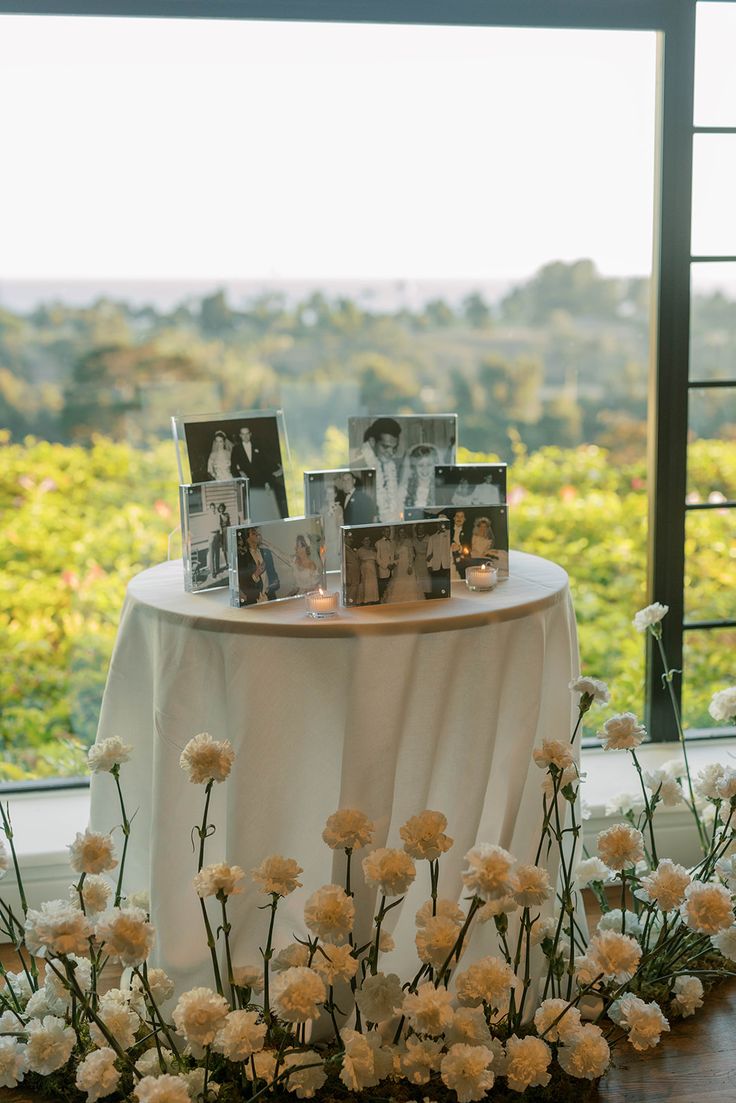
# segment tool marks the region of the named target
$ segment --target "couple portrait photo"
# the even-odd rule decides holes
[[[304,472],[305,510],[306,514],[319,514],[323,520],[326,552],[325,565],[327,570],[338,570],[340,566],[340,543],[342,526],[370,524],[378,519],[375,492],[375,470],[366,468],[358,470],[346,468],[320,471],[308,471]]]
[[[438,465],[435,472],[435,488],[436,502],[430,504],[460,506],[477,506],[500,505],[506,503],[506,476],[507,468],[505,464],[462,464],[460,465]]]
[[[185,485],[180,488],[180,501],[185,587],[190,592],[228,585],[228,548],[227,531],[229,527],[243,523],[247,515],[247,481],[228,479],[215,482]]]
[[[391,526],[366,526],[343,529],[342,579],[344,605],[349,606],[387,604],[422,601],[450,597],[451,562],[449,526],[443,521],[418,521],[417,523]]]
[[[256,605],[303,595],[325,586],[322,521],[318,515],[256,525],[248,524],[233,528],[230,533],[229,553],[238,567],[230,579],[230,604],[237,607]]]
[[[501,506],[433,507],[425,509],[409,509],[406,514],[409,520],[431,517],[448,522],[450,537],[451,565],[452,581],[464,580],[467,567],[488,561],[498,569],[499,578],[508,578],[508,514],[506,505]]]
[[[180,440],[184,442],[193,483],[244,477],[249,480],[250,514],[253,520],[268,521],[288,517],[288,510],[284,474],[279,415],[275,413],[246,413],[239,415],[207,415],[172,419],[181,472]]]
[[[379,521],[394,522],[403,519],[405,508],[435,505],[435,467],[440,464],[453,464],[455,459],[457,438],[457,415],[399,415],[372,417],[352,417],[347,420],[350,462],[376,470],[376,496]]]

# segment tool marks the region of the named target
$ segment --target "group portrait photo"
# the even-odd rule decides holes
[[[498,569],[498,578],[508,578],[509,551],[507,506],[495,506],[452,507],[444,506],[431,507],[423,510],[411,509],[407,511],[407,519],[415,521],[431,518],[447,521],[449,527],[451,560],[451,575],[453,581],[464,580],[467,567],[487,563]]]
[[[422,601],[449,597],[451,562],[449,526],[445,520],[420,522],[387,526],[374,525],[343,529],[342,554],[343,603],[347,606],[357,606]]]
[[[247,479],[227,479],[219,481],[182,485],[180,489],[180,501],[182,545],[186,589],[193,592],[228,585],[228,543],[227,530],[232,526],[242,524],[248,516]]]
[[[430,504],[453,506],[477,506],[500,505],[506,503],[507,476],[507,466],[503,464],[458,464],[454,465],[438,465],[435,470],[435,502]]]
[[[336,469],[304,472],[305,514],[318,514],[322,517],[325,539],[325,565],[327,570],[340,570],[340,543],[342,526],[370,524],[378,520],[375,488],[376,474],[374,469],[367,468],[361,469],[342,468]]]
[[[250,516],[253,521],[271,521],[289,516],[284,473],[285,438],[280,414],[273,412],[246,412],[241,414],[191,416],[172,418],[174,438],[177,445],[177,456],[183,481],[181,448],[183,443],[189,466],[191,483],[243,477],[249,480]]]
[[[234,568],[230,576],[230,593],[231,605],[238,607],[260,604],[303,595],[325,587],[325,574],[323,560],[323,535],[322,522],[319,516],[292,518],[258,525],[248,524],[232,528],[229,535],[229,552]]]

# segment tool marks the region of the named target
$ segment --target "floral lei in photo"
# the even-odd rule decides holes
[[[123,872],[130,828],[119,778],[131,751],[119,738],[107,739],[89,749],[90,770],[110,773],[121,807],[122,851],[118,862],[111,836],[86,830],[69,846],[71,866],[77,876],[67,898],[28,908],[7,808],[1,808],[0,872],[15,869],[22,915],[0,898],[0,932],[16,949],[19,967],[0,976],[0,1087],[24,1086],[57,1100],[198,1103],[287,1099],[456,1101],[585,1098],[608,1068],[614,1046],[643,1051],[658,1045],[672,1017],[694,1015],[711,983],[736,974],[736,822],[736,769],[714,763],[692,778],[678,709],[673,708],[683,758],[646,773],[636,754],[647,732],[631,712],[611,716],[597,733],[605,749],[629,753],[641,790],[640,801],[597,838],[597,853],[579,859],[581,778],[573,748],[586,712],[610,701],[606,684],[583,676],[569,687],[579,696],[577,724],[569,740],[544,739],[533,753],[542,777],[543,824],[534,862],[522,864],[501,846],[480,842],[465,854],[462,903],[438,895],[439,861],[452,844],[442,812],[423,810],[400,828],[401,848],[370,849],[375,827],[361,811],[343,808],[329,817],[322,836],[328,848],[345,854],[345,883],[317,887],[303,905],[306,935],[277,950],[273,942],[278,903],[301,886],[298,861],[278,855],[266,856],[250,875],[264,896],[264,936],[259,963],[232,961],[229,915],[246,874],[238,865],[205,862],[212,785],[226,781],[235,758],[231,744],[200,733],[185,746],[180,763],[190,782],[203,787],[204,802],[194,883],[212,963],[213,985],[179,993],[163,970],[147,965],[155,940],[145,894],[123,894]],[[382,964],[393,945],[383,923],[418,875],[427,879],[428,897],[416,915],[417,974],[403,980]],[[692,814],[703,857],[689,869],[658,853],[655,826],[656,807],[684,803]],[[359,869],[380,900],[369,940],[360,946],[354,936],[356,855],[366,849]],[[636,614],[634,626],[657,640],[673,705],[675,701],[660,632],[666,607],[656,604]],[[497,951],[463,968],[463,953],[478,923],[494,926]],[[589,938],[577,903],[584,887],[595,893],[603,915]],[[719,722],[736,718],[736,685],[714,694],[710,714]],[[108,962],[122,967],[120,987],[106,990],[100,976]],[[317,1019],[330,1027],[324,1042],[310,1040]],[[558,884],[552,884],[545,864],[552,854],[559,864]]]

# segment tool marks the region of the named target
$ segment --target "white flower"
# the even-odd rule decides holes
[[[413,858],[419,860],[435,860],[452,847],[453,839],[444,834],[447,824],[447,818],[440,812],[427,810],[409,819],[400,829],[400,835],[404,842],[404,849]]]
[[[548,1042],[571,1042],[581,1031],[581,1016],[578,1008],[570,1006],[569,1001],[558,998],[551,998],[543,1001],[534,1015],[534,1023],[540,1036],[544,1035]]]
[[[469,1103],[483,1098],[494,1082],[494,1073],[488,1069],[494,1058],[492,1051],[484,1046],[474,1046],[462,1044],[453,1044],[443,1058],[441,1064],[441,1078],[446,1087],[455,1092],[459,1103]]]
[[[642,954],[641,946],[630,936],[611,930],[604,930],[595,935],[590,941],[587,954],[595,964],[598,972],[620,984],[632,978],[638,967]]]
[[[76,1039],[74,1029],[66,1026],[63,1019],[49,1015],[40,1020],[31,1020],[26,1026],[28,1038],[26,1053],[29,1070],[46,1076],[64,1066],[70,1058]]]
[[[319,1005],[325,1002],[327,994],[323,980],[315,970],[307,967],[293,967],[278,975],[273,982],[273,1006],[280,1017],[289,1022],[304,1022],[318,1017],[320,1012]]]
[[[366,977],[360,989],[356,992],[355,1000],[363,1016],[367,1021],[379,1023],[391,1019],[403,1005],[404,994],[399,977],[394,973],[386,975],[380,972],[374,975]]]
[[[15,1037],[0,1037],[0,1088],[15,1088],[23,1079],[28,1066],[26,1046],[19,1044]]]
[[[553,915],[534,922],[531,928],[531,945],[539,945],[546,939],[553,939],[559,923],[559,916]]]
[[[237,884],[245,875],[244,871],[238,866],[225,863],[215,863],[203,867],[196,875],[193,882],[196,893],[201,898],[216,896],[228,897],[242,892],[242,887]]]
[[[583,889],[594,883],[606,884],[614,878],[614,873],[596,856],[579,861],[575,869],[574,876],[574,881],[576,889]]]
[[[263,965],[254,963],[237,966],[233,968],[233,979],[235,984],[239,987],[251,989],[253,993],[260,993],[264,987],[264,972]],[[304,964],[308,959],[308,951],[304,946],[305,954]]]
[[[0,1036],[6,1034],[15,1034],[25,1029],[25,1020],[20,1013],[14,1010],[7,1010],[0,1014]]]
[[[654,1047],[659,1043],[662,1033],[669,1031],[670,1027],[659,1006],[656,1002],[647,1003],[638,997],[630,994],[622,997],[614,1002],[609,1009],[609,1017],[616,1023],[628,1031],[628,1039],[633,1048],[640,1052]]]
[[[325,843],[333,850],[345,849],[353,851],[371,844],[375,828],[373,824],[363,812],[352,809],[342,809],[329,816],[322,836]]]
[[[11,990],[17,1002],[24,1007],[32,994],[32,989],[28,978],[24,972],[14,972],[9,970],[4,973],[5,987]]]
[[[221,784],[230,774],[235,755],[230,741],[216,741],[206,732],[194,736],[186,745],[180,757],[180,767],[188,773],[190,782],[198,784],[214,781]]]
[[[402,849],[378,848],[363,858],[362,867],[366,883],[378,887],[384,896],[396,896],[403,895],[415,879],[416,873],[414,862]]]
[[[720,930],[717,934],[711,936],[711,943],[724,957],[736,964],[736,924],[728,928]]]
[[[468,851],[464,856],[469,868],[462,873],[463,884],[475,895],[487,901],[513,894],[516,888],[512,871],[515,860],[511,854],[500,846],[482,843]]]
[[[136,1061],[136,1067],[143,1077],[159,1077],[172,1067],[173,1057],[173,1053],[169,1050],[163,1047],[161,1049],[161,1058],[165,1067],[161,1069],[161,1061],[157,1049],[154,1047],[144,1052]]]
[[[685,889],[685,900],[680,907],[680,913],[686,926],[701,933],[712,935],[733,925],[734,921],[734,912],[730,894],[723,885],[694,882]]]
[[[552,1055],[549,1046],[539,1038],[532,1036],[522,1038],[511,1036],[506,1045],[507,1066],[505,1075],[510,1089],[523,1093],[530,1086],[547,1086],[551,1077],[547,1071]]]
[[[294,859],[288,859],[278,855],[272,855],[261,862],[260,866],[252,870],[252,876],[254,881],[261,886],[261,892],[268,894],[273,894],[283,897],[287,896],[302,884],[298,879],[298,875],[304,871]]]
[[[147,890],[140,890],[127,893],[125,897],[127,907],[140,908],[148,914],[150,914],[150,895]]]
[[[113,854],[113,841],[110,835],[94,832],[88,829],[83,833],[77,833],[74,842],[69,845],[71,866],[77,873],[94,874],[100,874],[113,868],[119,864]]]
[[[141,1024],[140,1017],[125,1004],[103,999],[97,1013],[99,1018],[121,1048],[128,1050],[134,1043],[136,1034]],[[101,1029],[95,1023],[91,1023],[89,1028],[90,1032],[90,1037],[94,1044],[103,1048],[109,1044],[108,1039]]]
[[[670,776],[664,768],[655,768],[643,773],[645,786],[653,795],[658,794],[663,805],[670,807],[675,806],[683,802],[685,794],[676,778]]]
[[[637,631],[642,632],[646,632],[648,628],[657,624],[662,620],[669,610],[669,606],[656,602],[638,611],[635,615],[632,622]]]
[[[402,1075],[412,1084],[421,1085],[428,1082],[432,1072],[439,1070],[442,1047],[442,1043],[427,1039],[421,1040],[411,1036],[407,1041],[405,1052],[400,1055],[400,1066]]]
[[[186,1085],[190,1099],[194,1103],[206,1103],[219,1094],[220,1085],[210,1078],[208,1081],[208,1089],[206,1098],[204,1092],[204,1085],[205,1071],[203,1067],[198,1067],[191,1071],[180,1073],[180,1077]]]
[[[213,1048],[231,1061],[243,1061],[263,1048],[266,1031],[266,1024],[259,1021],[259,1013],[252,1011],[236,1010],[228,1013],[224,1023],[215,1037]]]
[[[504,960],[497,956],[485,956],[464,971],[457,974],[456,981],[457,1002],[469,1006],[477,1006],[481,1003],[485,1003],[494,1008],[506,1008],[512,987],[516,987],[518,982],[513,969]]]
[[[575,972],[575,979],[579,988],[583,988],[591,984],[600,977],[602,971],[598,963],[594,957],[588,954],[576,956],[574,964]]]
[[[644,926],[637,914],[627,909],[624,916],[620,908],[615,908],[603,914],[597,924],[597,931],[611,930],[637,938],[643,933]]]
[[[656,903],[662,911],[668,912],[681,905],[685,897],[685,891],[692,881],[688,870],[668,858],[659,860],[656,870],[641,879],[639,895],[644,899]]]
[[[458,926],[462,926],[465,919],[465,914],[455,901],[442,898],[438,898],[436,902],[436,915],[452,920]],[[430,898],[417,911],[415,917],[415,923],[418,928],[425,926],[428,920],[432,918],[432,910],[433,902]]]
[[[731,686],[714,694],[710,703],[708,711],[712,718],[718,722],[729,723],[736,718],[736,686]]]
[[[116,736],[101,740],[89,748],[87,757],[90,771],[94,773],[101,772],[109,772],[128,761],[133,749],[132,745],[125,744],[119,737]]]
[[[557,1058],[562,1069],[570,1076],[592,1080],[600,1078],[610,1063],[610,1048],[599,1027],[592,1024],[584,1024],[575,1037],[558,1049]]]
[[[95,933],[99,942],[104,943],[106,954],[113,960],[130,967],[138,966],[146,960],[152,948],[155,930],[148,919],[147,913],[140,908],[113,908],[99,919],[95,927]]]
[[[338,979],[347,981],[356,975],[359,961],[352,954],[352,947],[348,944],[339,945],[323,942],[314,956],[312,966],[320,975],[329,986],[334,985]]]
[[[174,992],[174,983],[162,968],[152,968],[147,971],[147,982],[154,1000],[158,1006],[170,999]],[[142,991],[142,983],[139,977],[135,975],[131,982],[131,990],[136,993]]]
[[[196,987],[180,995],[172,1016],[173,1021],[178,1031],[186,1038],[187,1042],[202,1046],[210,1045],[225,1024],[229,1006],[226,1000],[208,987]]]
[[[720,795],[718,787],[724,775],[724,767],[719,763],[710,763],[701,769],[693,784],[694,789],[697,794],[707,800],[716,800],[720,799]]]
[[[508,895],[494,900],[489,901],[479,908],[475,914],[476,922],[482,924],[499,915],[512,913],[520,908],[516,897]]]
[[[323,886],[312,894],[305,903],[304,912],[305,923],[311,932],[323,939],[335,942],[345,940],[352,929],[355,916],[355,906],[352,898],[345,893],[341,886],[331,884]]]
[[[470,1007],[462,1006],[455,1010],[452,1026],[445,1033],[445,1041],[448,1046],[457,1043],[472,1045],[482,1045],[491,1046],[491,1036],[482,1007]]]
[[[605,809],[605,815],[609,817],[627,815],[632,812],[637,814],[645,808],[643,796],[640,790],[635,792],[627,792],[623,791],[609,796],[607,798]]]
[[[673,988],[674,1002],[680,1010],[683,1017],[688,1017],[693,1015],[695,1011],[703,1005],[703,999],[704,991],[702,983],[698,977],[683,975],[676,978]]]
[[[43,1019],[47,1014],[55,1014],[61,1016],[64,1014],[65,1009],[61,1001],[51,1000],[52,1006],[49,1005],[50,996],[45,987],[39,989],[31,996],[25,1009],[25,1015],[29,1018]]]
[[[721,858],[717,861],[715,867],[716,871],[732,892],[736,892],[736,853],[732,853],[729,856]]]
[[[11,868],[12,862],[11,854],[9,850],[2,839],[0,839],[0,879]]]
[[[248,1080],[262,1080],[269,1083],[273,1080],[276,1068],[276,1057],[273,1051],[263,1049],[254,1054],[243,1066]],[[253,1074],[253,1066],[255,1066],[255,1078]]]
[[[284,1064],[286,1068],[292,1070],[286,1082],[287,1089],[301,1099],[311,1099],[324,1085],[327,1078],[324,1066],[320,1064],[321,1059],[319,1054],[313,1050],[307,1050],[286,1055]],[[304,1069],[300,1072],[302,1066],[315,1066]]]
[[[625,712],[609,718],[597,734],[602,743],[604,750],[633,749],[640,745],[646,735],[646,730],[633,713]]]
[[[451,1024],[453,1019],[452,994],[442,987],[436,988],[432,982],[425,982],[418,987],[416,993],[407,993],[404,998],[403,1011],[409,1023],[417,1034],[441,1035]]]
[[[541,784],[541,789],[550,801],[554,798],[556,793],[569,800],[564,790],[572,790],[573,794],[577,795],[579,784],[584,780],[586,775],[580,773],[575,763],[554,776],[551,771],[546,773]]]
[[[147,1076],[140,1080],[134,1087],[134,1095],[137,1103],[190,1103],[191,1099],[186,1082],[181,1077],[164,1074],[157,1077]]]
[[[644,857],[643,838],[641,832],[627,824],[615,824],[610,828],[598,834],[597,841],[598,852],[601,859],[608,867],[617,871],[629,866],[634,865]]]
[[[344,1046],[343,1058],[340,1079],[349,1091],[359,1091],[376,1085],[388,1076],[392,1069],[393,1059],[391,1052],[382,1048],[380,1044],[380,1037],[374,1030],[365,1035],[352,1030],[342,1030],[341,1035]]]
[[[272,970],[276,972],[282,972],[289,968],[297,966],[307,966],[309,958],[309,951],[306,945],[295,942],[289,945],[275,954],[271,962]]]
[[[82,886],[82,895],[86,915],[96,915],[104,911],[108,904],[114,888],[107,879],[98,875],[86,876]],[[72,902],[78,903],[79,897],[75,884],[69,886],[69,897]]]
[[[391,953],[395,948],[395,941],[392,936],[388,931],[381,929],[379,940],[379,952],[384,953]]]
[[[582,676],[569,683],[569,688],[572,692],[576,692],[583,696],[591,699],[590,704],[597,702],[603,704],[607,704],[610,699],[610,692],[606,683],[596,678]]]
[[[736,770],[728,766],[724,768],[722,776],[717,783],[717,791],[720,798],[730,801],[736,796]]]
[[[73,954],[83,955],[89,949],[88,940],[92,933],[92,928],[88,920],[79,907],[62,900],[52,900],[42,904],[39,910],[29,909],[25,920],[25,941],[30,952],[37,956],[45,956],[47,952],[55,954]]]
[[[438,968],[442,967],[456,944],[461,928],[456,922],[449,918],[441,916],[429,917],[425,924],[417,929],[415,941],[419,959],[426,964],[430,964]]]
[[[50,968],[47,968],[44,979],[44,987],[48,997],[49,1004],[57,1003],[60,1010],[67,1010],[71,1005],[71,992],[67,984],[63,966],[59,963],[55,967],[63,974],[60,976]],[[90,987],[92,974],[92,964],[89,958],[76,955],[68,955],[68,961],[74,965],[74,975],[76,982],[83,991],[87,991]]]
[[[514,871],[515,883],[514,898],[521,907],[528,907],[539,905],[551,896],[553,890],[549,880],[549,874],[545,868],[528,863],[527,865],[517,865]]]
[[[120,1079],[120,1074],[115,1066],[116,1053],[110,1048],[106,1046],[87,1055],[77,1068],[75,1084],[78,1089],[87,1093],[87,1103],[93,1103],[97,1100],[111,1094],[118,1086]]]
[[[548,769],[550,765],[554,765],[558,770],[563,771],[575,765],[575,756],[571,744],[560,741],[543,739],[541,744],[533,750],[533,760],[540,769]]]

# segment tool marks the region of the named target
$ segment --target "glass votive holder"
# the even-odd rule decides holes
[[[466,584],[469,590],[474,591],[490,591],[496,586],[498,579],[498,570],[489,564],[485,564],[471,566],[467,567],[465,575]]]
[[[336,615],[338,608],[338,599],[339,597],[337,592],[327,592],[321,589],[306,595],[306,601],[307,615],[316,619],[320,619]]]

